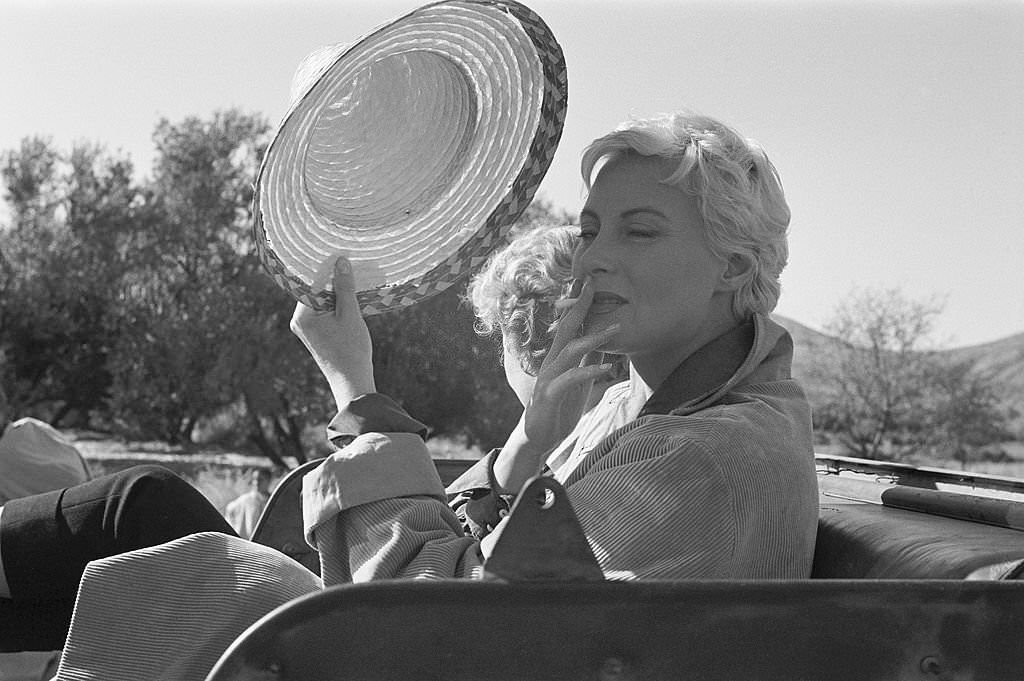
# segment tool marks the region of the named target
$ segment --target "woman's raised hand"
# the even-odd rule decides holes
[[[569,306],[559,320],[551,347],[546,356],[539,371],[532,396],[524,414],[525,433],[530,442],[549,452],[572,431],[582,414],[595,381],[608,378],[612,365],[596,363],[602,355],[596,350],[608,341],[620,328],[615,324],[589,331],[584,326],[593,296],[593,288],[588,279],[575,301],[568,299]]]
[[[302,303],[297,304],[290,323],[290,330],[303,342],[327,380],[339,410],[359,395],[375,392],[372,364],[372,347],[370,335],[359,308],[351,264],[344,256],[339,256],[334,266],[333,285],[336,298],[335,310],[326,312],[317,312]]]
[[[596,350],[608,341],[619,329],[618,323],[588,331],[584,325],[593,296],[592,285],[587,281],[578,296],[558,305],[566,310],[559,320],[553,341],[538,373],[531,398],[518,425],[507,441],[494,465],[495,480],[507,492],[518,492],[526,481],[538,474],[548,453],[570,434],[582,415],[594,382],[608,378],[613,368],[611,364],[595,364],[601,354]]]

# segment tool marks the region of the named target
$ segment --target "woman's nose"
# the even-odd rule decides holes
[[[578,251],[574,262],[573,273],[575,277],[582,277],[611,270],[613,266],[613,254],[609,243],[599,234]]]

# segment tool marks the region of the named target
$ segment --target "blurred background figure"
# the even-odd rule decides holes
[[[230,502],[225,509],[225,518],[242,538],[251,538],[259,518],[269,498],[269,490],[271,475],[269,470],[262,468],[257,468],[250,472],[250,481],[251,489]]]
[[[78,484],[90,479],[89,469],[80,452],[57,430],[45,422],[29,417],[11,421],[13,414],[6,395],[0,386],[0,474],[0,506],[13,499],[32,495]]]

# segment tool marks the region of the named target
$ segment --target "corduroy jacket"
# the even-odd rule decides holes
[[[715,339],[686,359],[654,392],[637,419],[607,436],[564,481],[568,496],[607,579],[764,578],[807,578],[810,573],[817,519],[817,493],[813,456],[810,408],[799,385],[790,377],[793,343],[787,332],[765,316],[755,315],[751,321]],[[490,547],[468,534],[453,512],[421,438],[423,427],[385,397],[373,394],[357,400],[331,423],[331,436],[347,444],[304,479],[303,500],[306,538],[320,553],[325,585],[382,578],[479,577]],[[486,479],[482,464],[451,489],[460,492]]]

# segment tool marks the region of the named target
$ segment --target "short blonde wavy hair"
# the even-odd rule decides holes
[[[787,232],[791,215],[777,170],[759,144],[713,118],[687,112],[678,112],[645,119],[628,121],[612,132],[593,141],[582,154],[581,167],[584,182],[589,191],[597,164],[631,153],[669,159],[678,163],[676,170],[662,181],[697,197],[709,247],[714,254],[727,261],[738,256],[748,265],[746,278],[736,292],[733,303],[733,314],[742,320],[755,312],[767,314],[775,308],[781,291],[780,275],[788,260]]]
[[[467,295],[476,316],[475,330],[482,335],[492,335],[499,331],[505,338],[508,346],[526,373],[535,376],[550,345],[550,335],[555,323],[554,301],[563,295],[571,280],[573,253],[578,240],[578,227],[541,225],[517,233],[506,247],[492,255],[480,271],[470,280]]]

